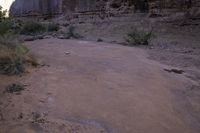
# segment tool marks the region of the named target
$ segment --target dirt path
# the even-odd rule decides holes
[[[1,113],[2,119],[0,126],[0,133],[41,133],[45,132],[50,133],[196,133],[200,132],[199,122],[195,118],[193,114],[186,109],[190,106],[189,102],[183,102],[185,99],[178,92],[185,89],[189,79],[185,78],[184,74],[181,75],[167,72],[163,70],[169,67],[147,59],[146,52],[140,49],[108,44],[82,41],[47,39],[27,43],[40,59],[45,62],[47,66],[34,70],[29,74],[18,79],[24,84],[28,84],[27,90],[23,91],[21,95],[5,94],[1,94],[3,98],[10,99],[6,102],[1,102],[3,108]],[[9,82],[13,82],[13,80],[8,81],[8,77],[0,77],[3,79],[0,86],[3,87]]]

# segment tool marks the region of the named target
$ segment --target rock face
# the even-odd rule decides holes
[[[62,3],[62,8],[63,12],[67,13],[70,12],[79,12],[84,11],[95,10],[96,2],[96,0],[72,0],[74,1],[70,0],[63,0]]]
[[[42,15],[50,15],[64,13],[64,14],[76,12],[100,11],[124,13],[122,12],[149,12],[155,14],[159,14],[170,13],[184,11],[190,9],[194,9],[191,11],[197,13],[199,10],[200,4],[200,0],[15,0],[15,1],[12,5],[10,11],[11,16],[21,16]]]
[[[18,16],[24,16],[41,15],[48,15],[61,13],[62,11],[60,6],[62,5],[61,0],[15,0],[15,1],[11,6],[10,11],[10,15],[15,17]]]

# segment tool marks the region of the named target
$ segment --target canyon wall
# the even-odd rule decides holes
[[[146,12],[154,14],[159,14],[172,13],[176,12],[192,10],[192,12],[198,12],[200,7],[200,0],[15,0],[15,1],[12,5],[10,11],[10,15],[15,17],[16,16],[23,16],[44,15],[65,14],[81,12],[97,12],[95,11],[104,12],[123,13],[127,13]]]
[[[60,0],[15,0],[11,6],[10,11],[10,15],[15,17],[22,16],[27,16],[44,15],[48,15],[62,13],[62,7],[61,9],[62,3],[62,1]]]

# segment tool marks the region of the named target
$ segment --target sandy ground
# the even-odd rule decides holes
[[[200,133],[199,105],[189,99],[185,96],[196,91],[197,89],[190,89],[192,84],[195,88],[196,82],[187,76],[191,74],[186,72],[182,74],[170,73],[164,70],[174,68],[148,59],[149,56],[146,51],[142,49],[111,44],[73,40],[45,39],[26,43],[32,50],[46,65],[40,68],[30,70],[30,74],[26,74],[21,77],[13,77],[1,76],[0,85],[0,93],[1,101],[0,106],[1,110],[0,115],[0,132],[3,133],[92,133]],[[7,85],[15,82],[19,82],[28,85],[24,91],[19,95],[3,93],[4,89]]]

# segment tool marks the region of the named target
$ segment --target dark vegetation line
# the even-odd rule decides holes
[[[25,46],[21,44],[19,40],[17,38],[21,27],[17,26],[15,21],[9,18],[6,18],[6,11],[2,10],[2,7],[0,7],[0,74],[11,75],[17,75],[25,72],[25,69],[27,65],[31,65],[35,66],[37,65],[37,61],[33,54],[31,54],[30,50]]]

